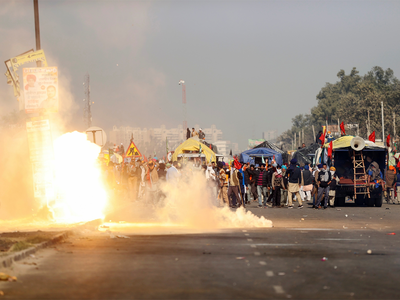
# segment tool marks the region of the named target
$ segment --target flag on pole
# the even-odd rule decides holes
[[[326,128],[327,127],[323,126],[323,135],[322,133],[319,139],[321,140],[321,145],[323,146],[325,142]]]
[[[373,131],[369,136],[368,140],[369,138],[369,141],[371,141],[375,143],[375,131]]]
[[[387,137],[386,142],[388,149],[390,146],[390,137],[391,139],[390,135],[390,133]]]
[[[200,154],[202,151],[202,147],[200,143],[199,152]]]
[[[333,142],[332,140],[329,144],[328,151],[328,157],[331,158],[332,158],[333,146]]]
[[[340,125],[340,129],[342,133],[342,135],[346,135],[345,130],[344,123],[343,121]]]
[[[263,155],[262,156],[262,164],[265,164],[265,161]]]

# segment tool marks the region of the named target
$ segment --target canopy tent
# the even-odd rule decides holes
[[[285,152],[280,149],[279,148],[278,146],[271,142],[267,141],[264,142],[254,147],[253,149],[260,148],[268,148],[273,150],[277,152],[282,154],[285,153]]]
[[[292,158],[292,159],[296,159],[297,161],[300,165],[311,164],[313,163],[313,158],[317,149],[320,148],[320,145],[315,143],[312,143],[312,144],[304,148],[299,149],[293,153]]]
[[[207,163],[211,161],[214,162],[216,161],[216,154],[206,145],[201,142],[197,139],[191,138],[189,138],[175,149],[175,151],[172,156],[172,161],[176,161],[178,159],[178,155],[185,153],[191,153],[191,151],[193,151],[199,153],[201,147],[201,153],[205,155]]]
[[[334,151],[335,149],[351,147],[351,140],[355,137],[353,136],[343,136],[333,141],[332,144]],[[365,144],[365,148],[385,148],[384,146],[380,146],[368,140],[364,140]],[[327,148],[329,147],[329,143],[325,143],[323,147]]]
[[[274,155],[275,157],[275,161],[280,165],[282,165],[282,154],[278,152],[268,148],[256,148],[241,152],[239,160],[241,163],[245,163],[249,162],[251,163],[255,160],[251,158],[259,158],[263,157],[268,159],[269,161]]]

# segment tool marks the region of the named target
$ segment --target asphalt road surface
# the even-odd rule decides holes
[[[274,222],[274,228],[246,228],[226,230],[216,233],[145,235],[131,235],[127,238],[111,238],[106,235],[73,236],[55,247],[39,251],[35,256],[15,264],[11,272],[18,276],[18,282],[0,282],[0,288],[5,294],[4,299],[289,299],[400,299],[399,277],[400,273],[400,228],[399,221],[400,205],[383,204],[382,208],[346,206],[317,211],[307,207],[303,209],[258,209],[254,203],[247,208],[258,215],[263,215]]]

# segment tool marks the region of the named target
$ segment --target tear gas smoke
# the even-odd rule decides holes
[[[182,177],[178,184],[162,183],[161,182],[159,192],[151,192],[147,191],[147,195],[142,199],[131,204],[123,205],[107,215],[105,219],[115,221],[105,224],[110,231],[134,232],[144,232],[147,234],[156,234],[163,233],[216,231],[229,228],[243,228],[272,227],[272,222],[262,217],[257,217],[253,213],[242,208],[237,209],[234,211],[227,206],[222,206],[217,199],[214,191],[206,180],[203,172],[199,171],[195,171],[188,168],[182,169]]]

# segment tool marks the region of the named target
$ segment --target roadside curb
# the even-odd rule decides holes
[[[18,261],[32,254],[33,254],[39,250],[50,246],[59,242],[65,239],[72,234],[71,230],[66,232],[62,233],[54,237],[50,240],[39,244],[33,247],[14,253],[3,258],[0,258],[0,267],[2,267],[6,268],[11,266],[14,261]]]

